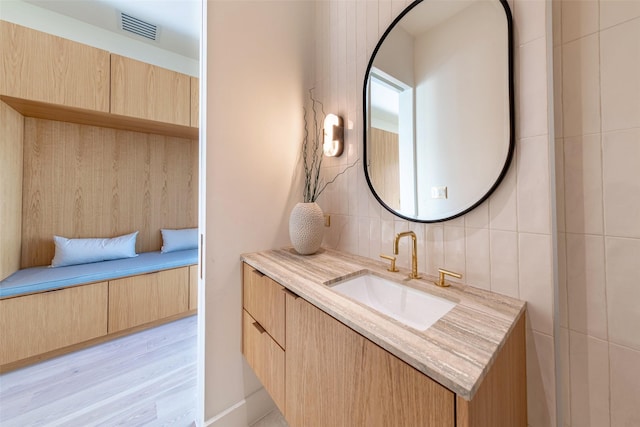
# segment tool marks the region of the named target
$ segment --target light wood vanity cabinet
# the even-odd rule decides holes
[[[313,426],[385,426],[396,425],[406,427],[514,427],[527,426],[524,333],[524,316],[520,317],[471,401],[465,399],[438,383],[308,302],[292,293],[247,264],[243,264],[243,354],[292,427]],[[270,323],[265,319],[283,316],[286,321],[284,326],[286,347],[277,343],[272,334],[277,334],[261,322]]]
[[[188,311],[189,285],[189,267],[183,267],[123,278],[109,281],[109,313],[108,332],[112,333],[127,329],[147,323],[162,319]]]
[[[111,113],[126,116],[186,126],[191,126],[191,80],[190,76],[115,54],[111,54]]]
[[[454,425],[454,393],[443,387],[381,348],[302,299],[287,294],[286,305],[287,328],[286,373],[286,419],[293,426],[407,426],[450,427]]]
[[[102,112],[109,112],[110,70],[109,52],[59,37],[0,20],[0,71],[0,95],[53,104]]]
[[[242,350],[247,361],[271,396],[281,412],[285,412],[285,296],[284,288],[257,270],[244,263],[243,268],[243,331]]]

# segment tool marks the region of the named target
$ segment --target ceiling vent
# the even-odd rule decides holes
[[[156,41],[157,33],[157,26],[127,14],[121,11],[121,26],[122,30],[126,31],[151,40]]]

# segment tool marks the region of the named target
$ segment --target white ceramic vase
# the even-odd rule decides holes
[[[324,216],[322,210],[316,202],[310,203],[297,203],[294,207],[291,213],[289,223],[289,232],[291,242],[294,248],[299,254],[306,255],[310,255],[316,253],[319,249],[323,240],[324,224]]]

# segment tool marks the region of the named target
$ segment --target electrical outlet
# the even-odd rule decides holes
[[[432,187],[431,188],[431,198],[434,199],[447,199],[448,195],[447,186],[434,186]]]

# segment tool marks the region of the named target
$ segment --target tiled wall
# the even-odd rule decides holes
[[[419,238],[419,270],[434,274],[439,266],[462,273],[466,283],[526,300],[528,304],[528,392],[530,425],[544,427],[555,425],[555,396],[553,308],[554,297],[552,219],[552,156],[549,136],[547,87],[550,81],[547,70],[546,2],[534,0],[516,0],[510,4],[515,23],[516,137],[516,155],[505,180],[489,200],[467,215],[445,223],[431,224],[411,223],[394,217],[379,205],[369,191],[361,163],[331,185],[318,201],[324,211],[331,214],[332,221],[325,237],[325,245],[376,259],[380,253],[391,253],[394,234],[409,229],[414,230]],[[325,162],[325,176],[330,177],[355,160],[362,158],[362,92],[364,75],[369,58],[380,36],[409,2],[380,0],[364,1],[337,0],[316,2],[316,93],[325,104],[325,111],[343,115],[348,128],[346,132],[347,154]],[[398,263],[407,267],[409,254],[406,243]]]
[[[638,329],[640,322],[640,2],[636,0],[590,1],[559,1],[554,3],[554,61],[556,128],[556,157],[559,237],[561,356],[564,425],[579,427],[640,425],[640,333]]]

